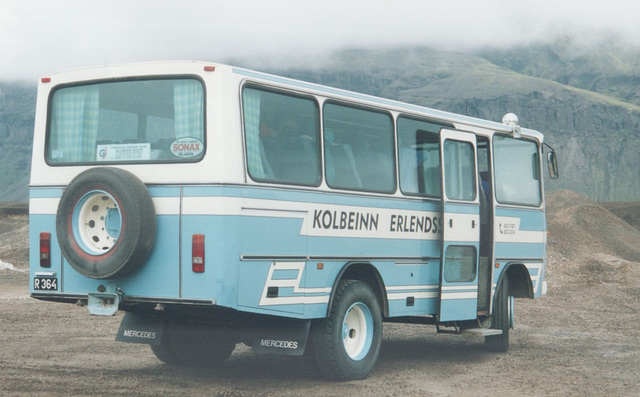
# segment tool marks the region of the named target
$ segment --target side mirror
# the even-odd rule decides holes
[[[547,153],[547,159],[548,171],[551,179],[555,179],[559,177],[557,158],[555,151],[551,151]]]

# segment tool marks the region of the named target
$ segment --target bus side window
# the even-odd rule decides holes
[[[445,186],[446,197],[450,199],[467,201],[476,199],[476,176],[474,172],[475,168],[474,166],[475,160],[473,147],[470,143],[446,139],[444,142],[443,152],[445,153],[446,164],[444,164],[445,179],[447,182]]]
[[[243,91],[243,112],[248,172],[253,180],[278,183],[318,186],[321,180],[320,163],[320,155],[319,110],[314,99],[283,93],[246,87]]]
[[[325,149],[326,151],[327,181],[330,186],[335,187],[362,189],[362,184],[355,163],[354,155],[350,146],[346,144],[342,144],[326,143]]]
[[[390,115],[382,112],[340,105],[333,103],[327,103],[324,107],[324,120],[325,132],[324,136],[327,185],[334,188],[390,193],[395,191],[395,167],[393,129],[393,123]]]
[[[400,187],[402,192],[409,195],[420,195],[432,197],[441,197],[441,187],[439,141],[438,131],[442,126],[427,122],[403,117],[399,117],[398,123]]]

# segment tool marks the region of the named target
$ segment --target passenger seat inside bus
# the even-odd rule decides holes
[[[366,151],[356,157],[357,169],[363,188],[375,191],[388,191],[394,187],[394,166],[389,156],[377,151]]]
[[[304,136],[293,137],[283,140],[277,158],[271,159],[271,165],[277,179],[289,182],[308,184],[318,181],[320,174],[318,161],[319,153],[313,146],[311,140]]]
[[[442,193],[441,190],[441,176],[440,167],[436,166],[426,167],[423,172],[425,189],[424,193],[430,196],[436,197],[440,197]]]
[[[350,146],[346,144],[338,144],[332,143],[326,147],[327,151],[326,157],[327,167],[327,180],[329,185],[333,187],[344,188],[362,188],[362,183],[356,167],[356,164],[352,150]]]

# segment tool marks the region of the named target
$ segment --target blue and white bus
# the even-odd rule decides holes
[[[380,352],[383,321],[434,325],[441,332],[473,332],[483,336],[489,350],[507,351],[513,316],[513,298],[536,298],[545,293],[546,224],[543,190],[543,154],[552,177],[558,176],[555,154],[538,132],[520,127],[512,113],[497,123],[219,64],[195,62],[159,62],[80,70],[43,77],[39,83],[30,186],[30,295],[37,299],[86,304],[92,315],[113,315],[119,310],[125,312],[116,340],[149,344],[157,357],[168,364],[215,365],[225,361],[241,341],[259,351],[306,357],[328,378],[344,380],[367,377]]]

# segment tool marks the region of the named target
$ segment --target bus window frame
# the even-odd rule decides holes
[[[43,157],[47,165],[53,167],[86,166],[134,165],[156,165],[179,164],[192,164],[201,162],[207,156],[208,148],[207,135],[208,137],[208,114],[207,110],[208,94],[207,85],[205,81],[201,76],[194,74],[169,74],[167,75],[139,76],[128,76],[114,79],[112,78],[103,78],[76,82],[64,83],[56,86],[51,89],[48,95],[47,102],[47,110]],[[149,81],[152,80],[195,80],[199,82],[203,91],[203,139],[202,143],[204,147],[203,151],[198,157],[191,159],[179,158],[179,160],[160,160],[130,161],[72,162],[56,162],[52,161],[49,155],[49,149],[51,134],[51,124],[53,100],[53,95],[60,89],[86,86],[109,83],[134,82],[139,81]]]
[[[359,103],[327,97],[322,101],[321,112],[322,152],[322,162],[323,166],[324,182],[331,190],[340,191],[351,191],[360,193],[377,194],[392,196],[396,194],[399,190],[398,176],[397,137],[397,118],[392,111],[388,109],[380,108]],[[325,109],[327,104],[385,115],[390,118],[391,126],[391,158],[393,169],[391,174],[393,178],[393,188],[389,190],[373,190],[364,188],[346,187],[332,186],[329,182],[327,176],[327,163],[326,159],[327,155],[326,144]]]
[[[279,185],[306,188],[318,188],[325,182],[324,167],[323,131],[322,118],[322,103],[317,96],[311,93],[294,90],[253,81],[246,80],[239,85],[239,97],[241,134],[243,149],[243,164],[246,177],[251,181],[255,183],[262,183],[272,185]],[[258,178],[253,176],[249,168],[249,164],[248,147],[246,137],[246,132],[244,102],[244,90],[247,88],[257,90],[274,94],[309,100],[315,105],[318,118],[318,143],[319,179],[317,183],[313,184],[304,184],[266,178]]]
[[[432,119],[418,116],[407,113],[398,113],[395,120],[396,140],[396,155],[397,179],[398,191],[402,193],[402,195],[408,198],[413,198],[428,199],[441,200],[443,195],[441,177],[442,169],[442,165],[440,160],[442,147],[440,145],[440,131],[442,128],[455,129],[454,125],[450,123],[447,123]],[[438,175],[440,187],[440,195],[431,195],[424,193],[405,192],[402,188],[402,178],[400,166],[400,146],[399,127],[398,125],[401,119],[405,119],[416,122],[422,122],[432,124],[439,128],[434,132],[424,130],[422,131],[433,133],[438,145],[438,153],[439,173]]]
[[[544,190],[541,163],[541,143],[536,139],[527,137],[515,138],[513,136],[506,134],[494,133],[491,138],[490,142],[491,148],[491,162],[493,182],[493,196],[496,203],[503,206],[509,206],[535,208],[541,208],[544,204]],[[495,137],[501,137],[513,139],[517,141],[524,141],[533,143],[536,147],[537,163],[537,167],[535,171],[538,177],[537,179],[538,185],[537,187],[539,200],[537,204],[531,204],[509,201],[500,201],[498,197],[497,191],[499,184],[496,173],[496,160]]]

